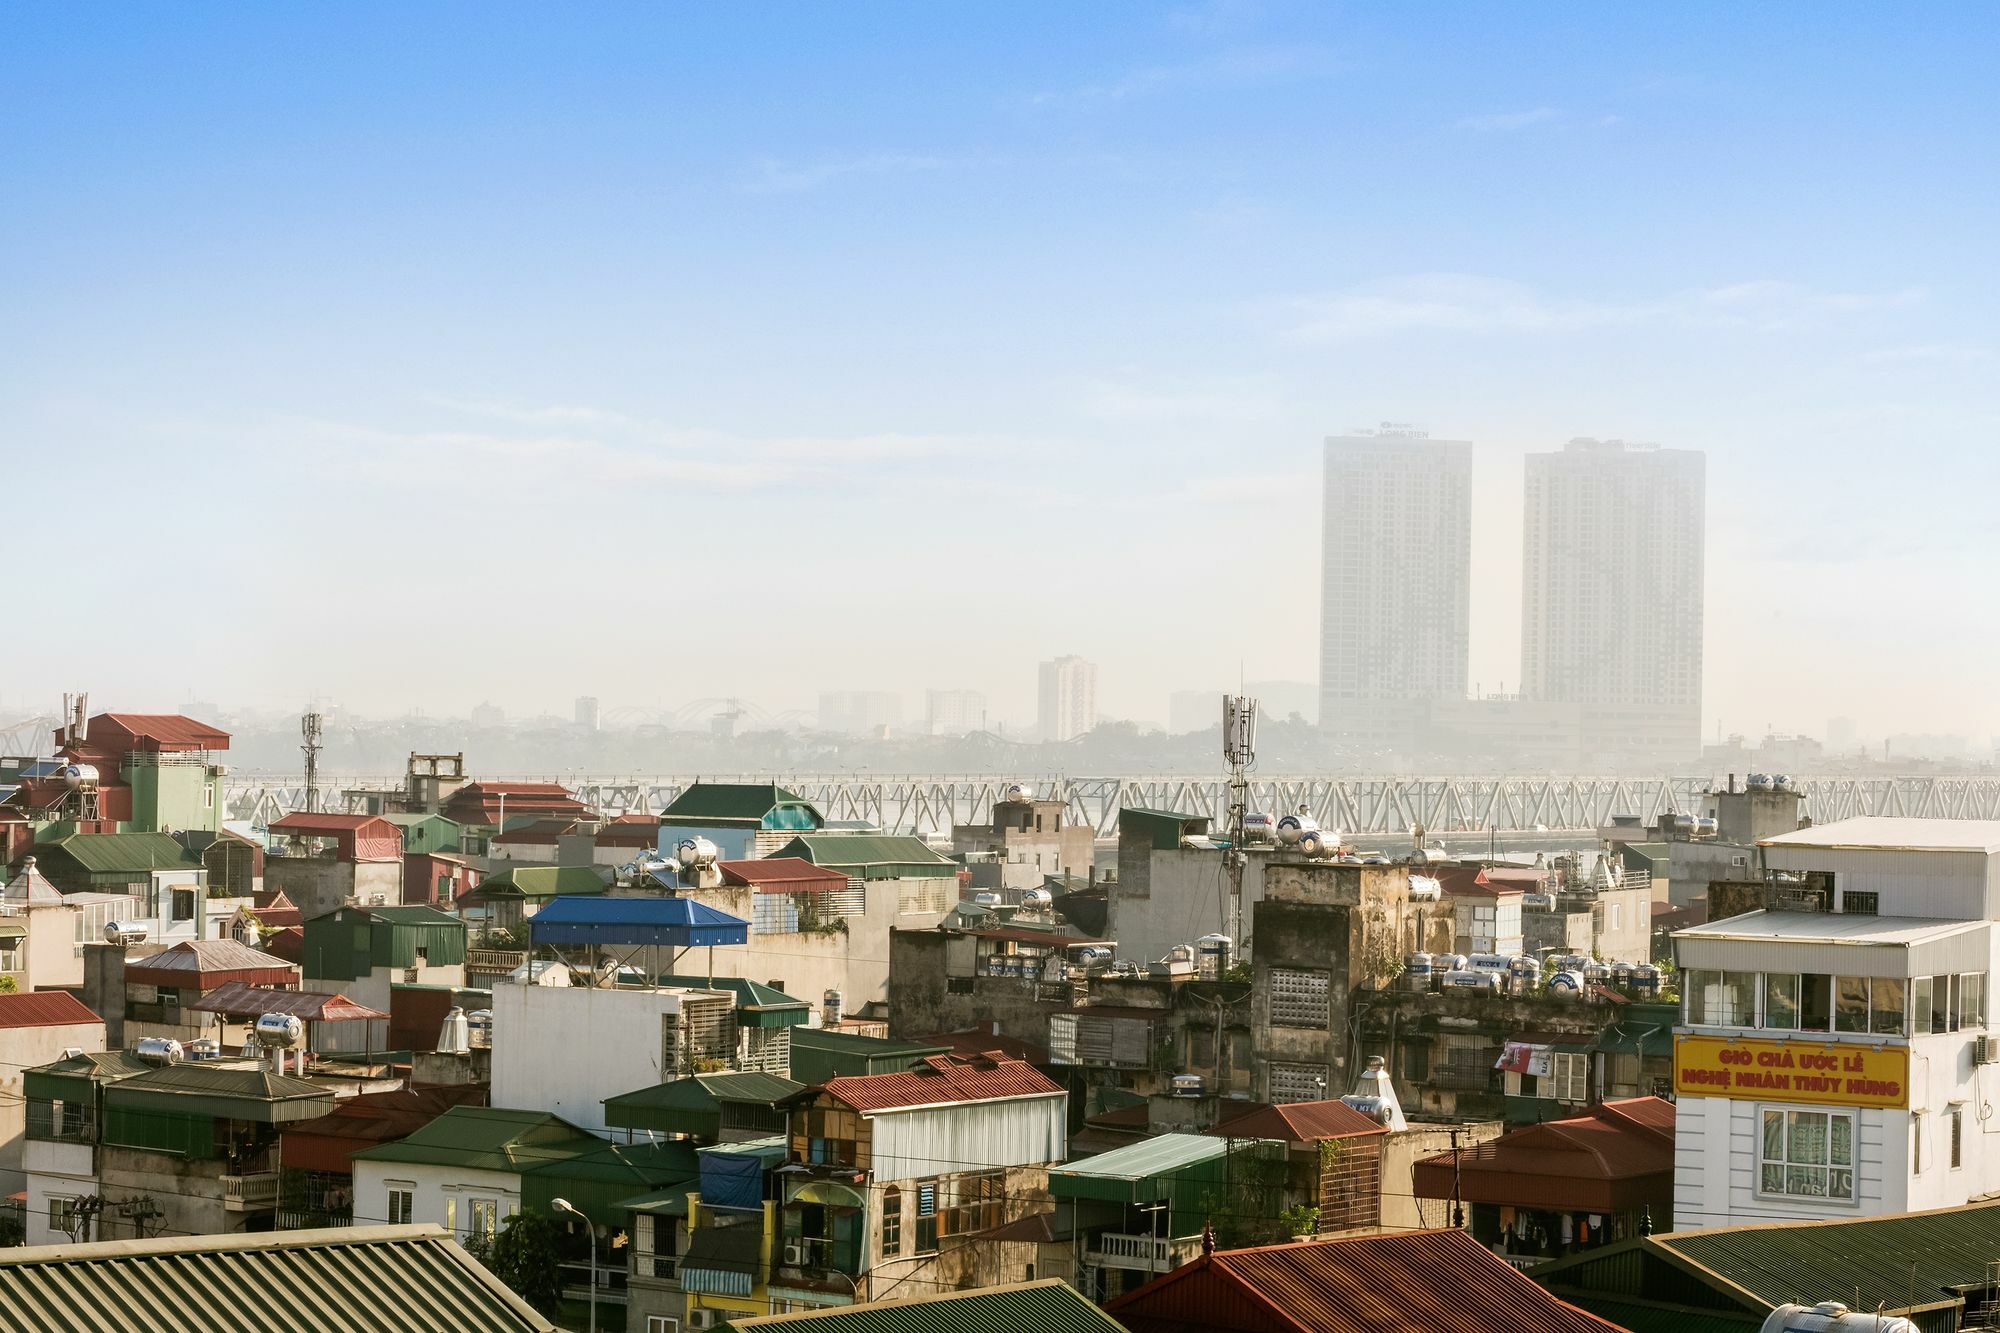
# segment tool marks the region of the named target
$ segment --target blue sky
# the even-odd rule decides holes
[[[724,692],[792,708],[826,687],[982,687],[1003,716],[1029,712],[1035,659],[1069,651],[1099,659],[1110,712],[1162,719],[1168,690],[1314,673],[1317,439],[1352,425],[1406,419],[1478,445],[1473,677],[1491,689],[1517,678],[1520,455],[1586,433],[1701,448],[1710,453],[1709,727],[1816,731],[1834,713],[1874,730],[1996,731],[1996,331],[1995,11],[1978,6],[1346,7],[1227,1],[1204,5],[345,6],[299,9],[11,7],[0,18],[0,431],[17,541],[74,555],[47,631],[67,652],[28,654],[0,686],[8,707],[80,685],[132,707],[198,697],[289,707],[310,693],[366,710],[566,709],[574,693],[648,707]]]

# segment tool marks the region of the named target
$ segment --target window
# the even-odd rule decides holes
[[[1800,977],[1799,1026],[1801,1030],[1822,1032],[1829,1031],[1832,1008],[1832,978],[1824,974],[1807,974]]]
[[[176,888],[172,890],[171,903],[171,912],[173,921],[183,921],[192,920],[195,914],[195,891],[190,888]]]
[[[1927,1030],[1936,1033],[1944,1033],[1954,1030],[1952,995],[1952,978],[1944,975],[1931,977],[1931,1010],[1930,1025]]]
[[[1692,1025],[1754,1026],[1758,974],[1709,970],[1690,970],[1686,987],[1687,1022]]]
[[[1621,904],[1615,902],[1608,905],[1608,927],[1610,931],[1617,932],[1621,926]]]
[[[1981,1028],[1985,1027],[1984,1012],[1984,987],[1985,973],[1967,973],[1957,976],[1957,995],[1956,1014],[1959,1028]]]
[[[901,1253],[902,1205],[901,1190],[894,1186],[884,1189],[882,1204],[881,1246],[883,1255],[887,1258]]]
[[[1877,892],[1847,891],[1842,896],[1842,909],[1843,913],[1874,916],[1879,914],[1879,896]]]
[[[1793,1110],[1765,1110],[1763,1114],[1759,1190],[1760,1194],[1851,1201],[1854,1196],[1853,1154],[1855,1121],[1854,1113]]]
[[[414,1199],[414,1187],[390,1186],[387,1191],[386,1220],[393,1225],[406,1225],[411,1223]]]
[[[1910,1030],[1912,1035],[1923,1035],[1931,1033],[1933,1029],[1932,1002],[1933,978],[1926,976],[1912,978],[1909,982],[1909,996]]]
[[[679,1321],[675,1317],[656,1315],[647,1315],[646,1333],[679,1333]]]
[[[0,972],[17,972],[21,970],[22,964],[19,937],[15,937],[0,942]]]
[[[938,1248],[937,1187],[935,1182],[920,1184],[918,1188],[916,1237],[916,1247],[919,1254],[935,1253]]]
[[[1912,1166],[1912,1174],[1920,1176],[1924,1168],[1924,1139],[1921,1113],[1911,1112],[1912,1136],[1911,1156]]]
[[[1870,991],[1869,978],[1839,977],[1835,979],[1834,1002],[1835,1031],[1846,1033],[1867,1033],[1869,1028]]]
[[[1587,1101],[1587,1079],[1590,1056],[1585,1053],[1556,1052],[1551,1055],[1551,1093],[1558,1100],[1566,1103],[1581,1104]]]
[[[76,1197],[72,1196],[50,1196],[48,1200],[48,1221],[51,1229],[74,1235]]]
[[[1270,974],[1270,1024],[1274,1026],[1324,1029],[1329,1026],[1330,978],[1326,972],[1295,969],[1273,968]]]
[[[1962,1109],[1953,1109],[1950,1114],[1950,1167],[1955,1170],[1962,1168]]]
[[[447,1196],[444,1202],[444,1211],[443,1224],[446,1229],[455,1234],[457,1230],[457,1197]]]
[[[959,1176],[947,1184],[948,1202],[943,1213],[942,1235],[966,1235],[1001,1225],[1005,1220],[1005,1180],[1002,1171]]]
[[[468,1210],[472,1217],[472,1234],[492,1240],[494,1224],[498,1217],[499,1209],[491,1199],[474,1199],[471,1206]]]
[[[1902,978],[1871,978],[1870,1032],[1878,1034],[1901,1035],[1905,1029],[1905,1009],[1908,985]]]
[[[1765,978],[1763,1028],[1794,1030],[1800,1026],[1800,977],[1795,974],[1767,974]]]

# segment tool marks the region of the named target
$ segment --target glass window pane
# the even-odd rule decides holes
[[[1831,1197],[1842,1199],[1853,1199],[1853,1170],[1835,1169],[1831,1172],[1830,1187]]]
[[[1789,1163],[1823,1165],[1827,1163],[1827,1114],[1823,1112],[1802,1112],[1793,1112],[1788,1144],[1787,1159]]]
[[[1868,978],[1840,977],[1836,979],[1834,1014],[1836,1031],[1847,1033],[1866,1033],[1869,1029],[1870,990]]]
[[[1933,1030],[1932,1007],[1932,977],[1915,977],[1910,984],[1910,1000],[1911,1030],[1914,1035],[1930,1034]]]
[[[1808,1197],[1824,1197],[1826,1186],[1826,1168],[1789,1166],[1786,1175],[1786,1193]]]
[[[1763,1026],[1767,1028],[1793,1030],[1799,1026],[1799,977],[1794,974],[1771,974],[1766,977],[1764,992],[1764,1015]]]
[[[1830,1162],[1836,1166],[1852,1166],[1852,1138],[1854,1122],[1850,1116],[1835,1115],[1830,1118]]]
[[[1958,1020],[1961,1028],[1980,1028],[1984,1026],[1984,974],[1971,973],[1961,976],[1958,1010]]]
[[[1829,1031],[1831,1016],[1831,977],[1823,974],[1808,974],[1801,977],[1800,1028],[1809,1031]]]
[[[1719,988],[1720,973],[1712,970],[1694,969],[1687,973],[1685,989],[1688,1024],[1703,1024],[1715,1021],[1708,1016],[1716,998],[1715,993]]]
[[[1785,1179],[1785,1169],[1781,1164],[1767,1163],[1761,1169],[1761,1188],[1764,1193],[1784,1193]]]
[[[1763,1158],[1767,1161],[1782,1161],[1784,1157],[1785,1135],[1785,1114],[1780,1111],[1764,1111],[1763,1116]]]
[[[1942,1033],[1953,1030],[1951,1019],[1950,977],[1935,975],[1932,979],[1931,1032]]]
[[[1904,1030],[1904,1014],[1906,995],[1906,982],[1899,978],[1878,978],[1871,981],[1871,1002],[1870,1031],[1877,1034],[1901,1034]]]
[[[1722,1015],[1710,1020],[1738,1026],[1750,1026],[1754,1024],[1758,974],[1741,972],[1723,973]]]

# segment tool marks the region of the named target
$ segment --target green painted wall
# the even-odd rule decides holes
[[[222,819],[221,780],[208,765],[180,764],[156,765],[134,764],[124,769],[122,775],[131,786],[133,798],[132,818],[125,827],[140,832],[175,831],[191,829],[220,832]]]

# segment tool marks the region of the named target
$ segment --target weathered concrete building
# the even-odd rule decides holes
[[[954,854],[993,854],[1002,866],[1000,888],[1017,891],[1040,888],[1049,874],[1066,874],[1090,878],[1096,837],[1089,824],[1072,818],[1063,799],[1037,799],[1024,791],[1017,798],[995,802],[988,825],[956,825],[951,829]]]
[[[269,833],[285,840],[282,850],[266,855],[264,874],[265,888],[284,893],[308,920],[347,905],[392,906],[402,902],[403,847],[401,830],[381,816],[298,812],[270,822]]]

